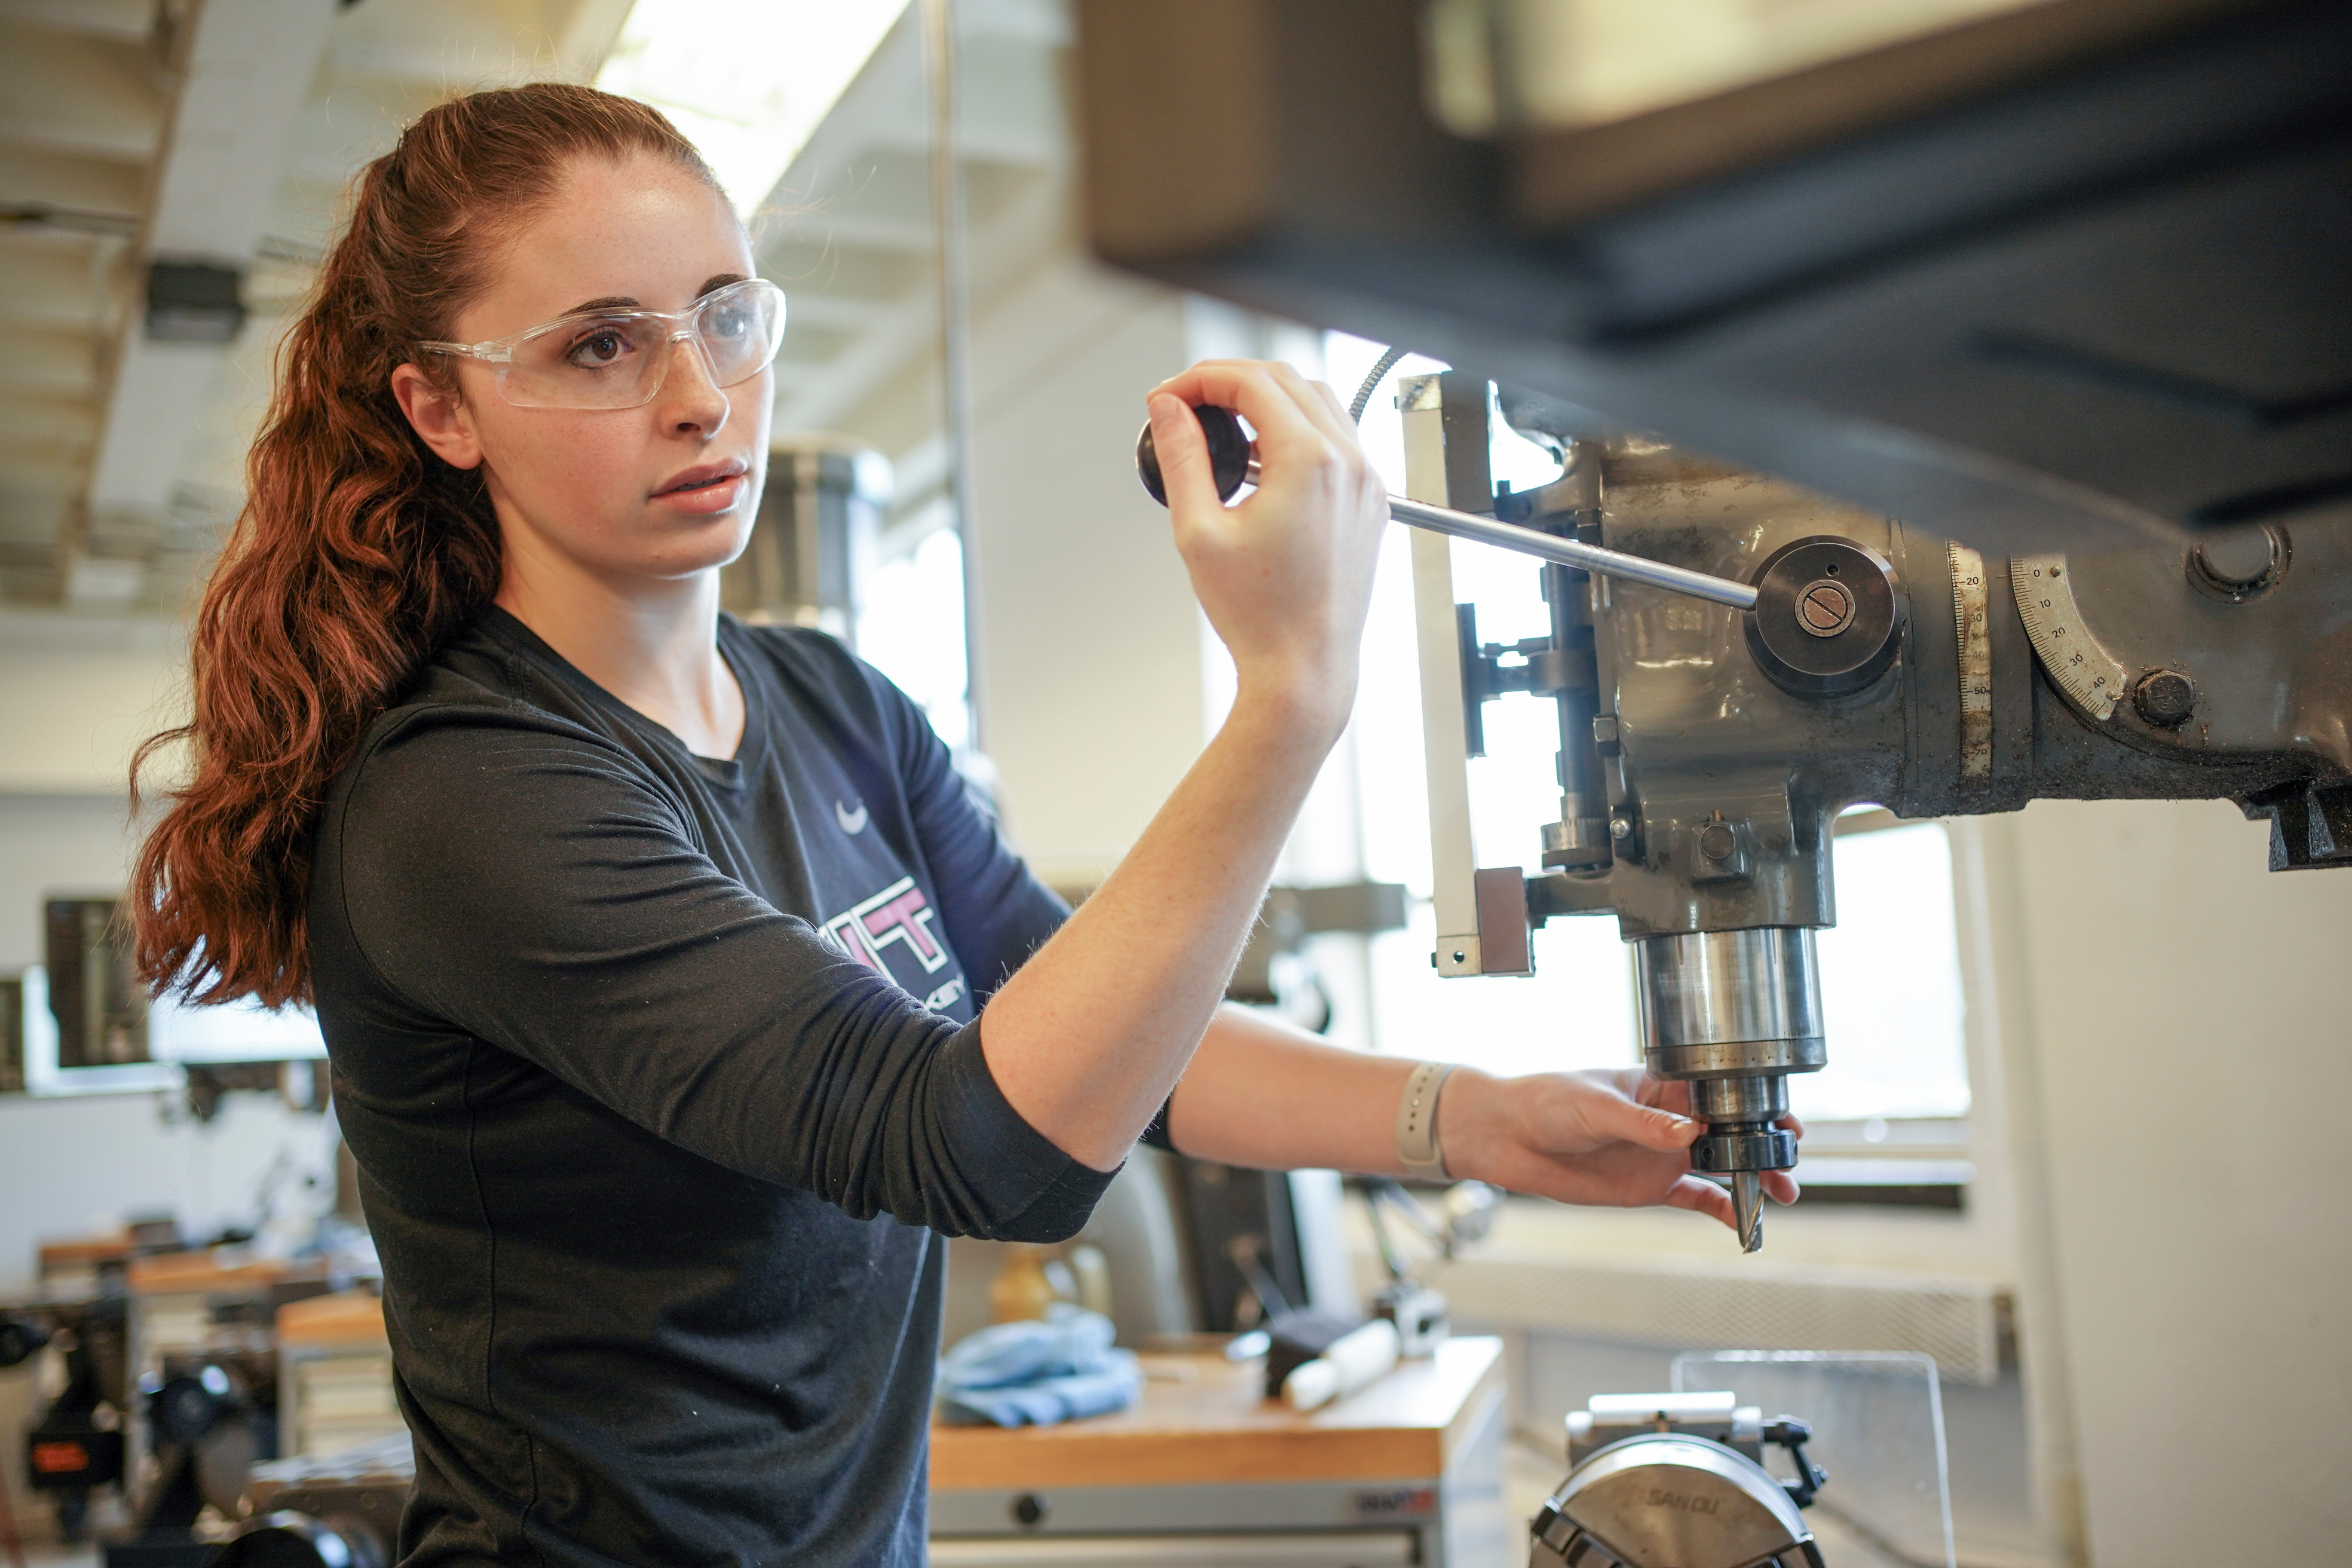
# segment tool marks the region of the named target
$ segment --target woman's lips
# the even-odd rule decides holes
[[[687,471],[651,499],[671,510],[698,514],[720,512],[737,505],[746,489],[747,472],[743,465],[732,463]]]

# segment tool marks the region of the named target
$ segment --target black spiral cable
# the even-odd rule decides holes
[[[1391,347],[1382,353],[1356,392],[1349,406],[1349,415],[1352,422],[1360,423],[1372,394],[1381,381],[1406,355],[1408,351],[1400,347]]]

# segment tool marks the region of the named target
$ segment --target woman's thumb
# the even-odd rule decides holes
[[[1643,1106],[1633,1100],[1612,1096],[1603,1113],[1596,1118],[1607,1133],[1650,1149],[1667,1152],[1687,1149],[1703,1130],[1697,1121],[1664,1109]]]
[[[1204,435],[1199,420],[1180,398],[1160,392],[1147,401],[1154,450],[1170,510],[1181,519],[1205,505],[1220,505]]]

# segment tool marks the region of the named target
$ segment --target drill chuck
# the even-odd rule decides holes
[[[1789,1109],[1786,1078],[1826,1066],[1814,933],[1809,927],[1767,927],[1644,938],[1634,944],[1645,1060],[1656,1077],[1689,1083],[1692,1115],[1707,1126],[1690,1150],[1694,1170],[1733,1177],[1744,1244],[1753,1250],[1760,1237],[1752,1211],[1757,1173],[1797,1165],[1797,1137],[1776,1124]]]

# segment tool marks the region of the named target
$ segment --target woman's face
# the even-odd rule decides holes
[[[509,574],[549,566],[566,577],[583,573],[617,591],[688,578],[732,560],[747,542],[764,475],[772,388],[772,369],[723,389],[713,385],[701,357],[679,343],[654,399],[637,408],[587,410],[515,406],[504,401],[488,363],[456,357],[459,398],[440,396],[415,366],[394,372],[394,388],[417,431],[444,458],[461,468],[481,468],[501,526]],[[542,211],[496,245],[489,286],[450,323],[449,338],[466,343],[501,338],[590,307],[680,311],[708,292],[754,274],[747,236],[730,206],[698,179],[656,157],[576,160]]]

